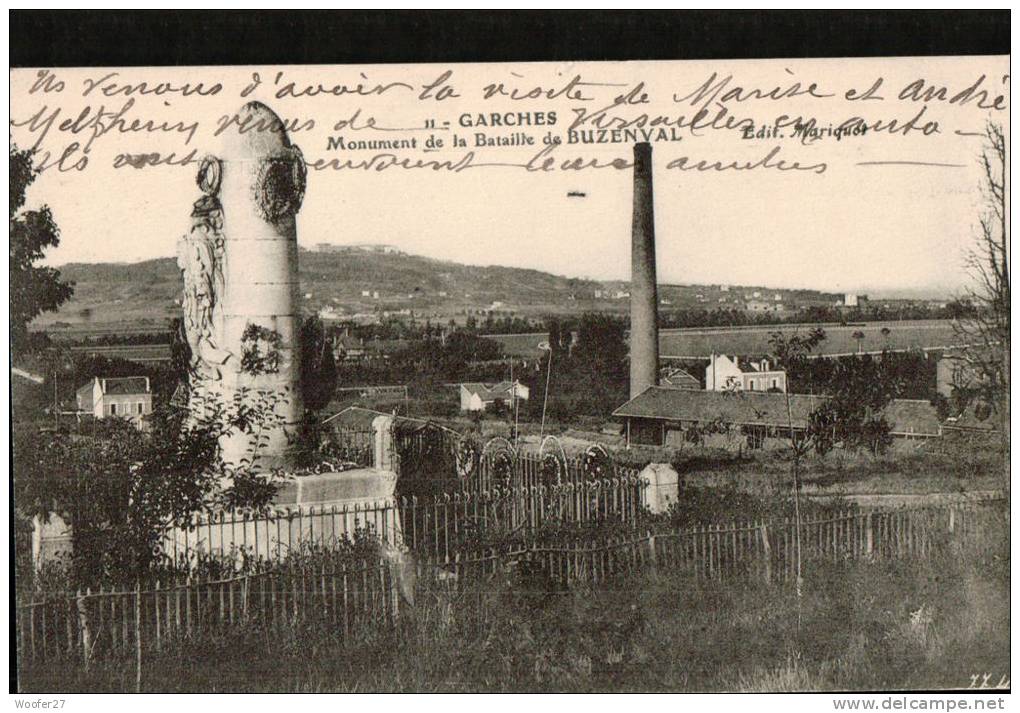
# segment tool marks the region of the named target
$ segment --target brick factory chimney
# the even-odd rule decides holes
[[[636,143],[634,149],[632,239],[630,302],[630,398],[635,397],[650,386],[658,385],[658,342],[656,264],[654,222],[652,176],[652,149],[650,143]]]

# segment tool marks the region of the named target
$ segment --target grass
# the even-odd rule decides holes
[[[896,450],[877,456],[863,451],[851,452],[836,450],[824,456],[809,453],[801,462],[801,481],[805,493],[812,495],[850,495],[958,493],[1008,489],[1008,468],[998,443],[961,441],[952,443],[932,444],[928,447],[910,451]],[[792,487],[792,456],[788,450],[759,451],[741,455],[714,450],[693,448],[685,451],[679,463],[685,482],[692,486],[707,487],[727,486],[754,493],[761,492],[763,487]]]
[[[225,635],[182,642],[146,659],[145,691],[343,692],[348,691],[672,691],[875,690],[967,687],[974,672],[1009,676],[1009,562],[1008,521],[1001,520],[988,535],[985,550],[947,551],[928,561],[810,562],[801,599],[790,586],[743,580],[719,581],[694,580],[688,573],[659,571],[627,576],[598,587],[579,586],[558,594],[525,587],[501,575],[454,593],[438,584],[429,587],[393,628],[364,632],[344,648],[334,630],[311,622],[269,635],[258,629],[236,629]],[[49,664],[20,670],[21,691],[121,691],[134,689],[134,670],[131,660],[99,662],[86,672],[76,665]]]

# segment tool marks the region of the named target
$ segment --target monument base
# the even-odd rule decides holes
[[[355,505],[365,508],[392,503],[395,492],[397,477],[394,472],[379,470],[372,468],[361,468],[345,471],[306,475],[288,478],[278,491],[273,504],[284,507],[292,506]]]

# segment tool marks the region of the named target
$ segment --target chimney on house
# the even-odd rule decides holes
[[[635,397],[650,386],[658,385],[658,346],[656,266],[652,176],[652,149],[650,143],[636,143],[634,147],[631,279],[630,302],[630,398]]]

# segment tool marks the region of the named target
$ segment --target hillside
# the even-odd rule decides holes
[[[578,312],[588,309],[626,311],[626,281],[602,282],[559,276],[535,270],[496,266],[472,266],[401,253],[382,253],[362,251],[328,252],[301,250],[299,261],[303,312],[310,313],[325,309],[341,315],[413,311],[416,315],[437,318],[462,318],[477,310],[511,311],[524,316]],[[68,264],[59,268],[64,278],[76,282],[74,298],[57,313],[44,314],[33,324],[34,328],[120,323],[162,325],[167,318],[178,315],[182,281],[174,258],[163,258],[136,263]],[[660,290],[664,308],[743,308],[743,300],[754,298],[781,299],[786,307],[808,304],[831,304],[835,296],[810,291],[739,287],[663,285]]]

